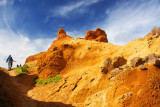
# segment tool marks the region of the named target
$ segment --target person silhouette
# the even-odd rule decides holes
[[[8,71],[11,70],[13,64],[13,60],[15,63],[16,61],[15,62],[10,54],[6,61],[6,64],[8,61]]]

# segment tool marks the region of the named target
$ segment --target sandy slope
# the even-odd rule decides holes
[[[160,76],[160,71],[157,67],[150,65],[145,64],[148,70],[141,70],[137,68],[133,68],[129,70],[124,71],[117,76],[109,80],[110,75],[110,71],[106,74],[102,74],[102,68],[105,60],[109,57],[112,59],[117,56],[124,56],[125,59],[127,59],[127,63],[130,64],[130,60],[135,57],[144,57],[151,53],[155,53],[160,56],[160,49],[159,51],[160,41],[160,37],[150,40],[148,38],[150,34],[147,36],[133,41],[123,46],[119,46],[108,43],[92,41],[78,38],[74,38],[66,37],[62,39],[55,40],[47,51],[39,55],[38,64],[38,74],[40,78],[45,78],[45,79],[58,73],[62,74],[62,79],[56,86],[53,84],[49,84],[44,86],[38,85],[28,92],[28,96],[36,100],[48,102],[62,102],[66,104],[72,104],[75,106],[82,107],[86,106],[93,107],[121,107],[125,106],[134,107],[146,107],[153,106],[157,107],[160,106],[160,82],[159,84]],[[56,46],[58,49],[54,50]],[[59,58],[61,60],[59,63]]]

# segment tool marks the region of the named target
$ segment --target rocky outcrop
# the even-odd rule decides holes
[[[62,39],[68,37],[69,37],[66,33],[64,29],[61,28],[58,30],[57,39]]]
[[[43,53],[43,54],[39,56],[37,64],[38,68],[37,67],[39,74],[39,78],[47,79],[47,78],[55,76],[56,74],[60,74],[61,70],[63,70],[65,68],[66,64],[66,62],[64,58],[63,57],[62,51],[58,50],[55,50],[57,51]]]
[[[104,30],[102,30],[99,28],[98,28],[94,31],[90,31],[90,30],[86,32],[85,40],[86,39],[87,40],[93,40],[101,42],[108,42],[107,36]]]

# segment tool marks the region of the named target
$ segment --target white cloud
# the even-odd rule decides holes
[[[120,3],[122,2],[117,2],[117,3],[113,8],[106,10],[107,18],[102,26],[102,27],[106,32],[108,36],[109,42],[116,44],[120,44],[122,45],[134,39],[136,39],[142,37],[151,31],[151,29],[155,26],[160,26],[160,4],[159,0],[147,0],[149,1],[143,0],[131,0],[126,2]]]
[[[0,0],[0,6],[6,5],[7,4],[7,0]]]
[[[8,4],[12,5],[14,2],[14,0],[0,0],[0,6],[4,6]]]
[[[46,51],[49,47],[55,38],[38,38],[33,40],[33,39],[28,37],[31,37],[26,34],[28,33],[25,33],[21,34],[21,33],[14,30],[13,32],[12,27],[14,27],[14,26],[16,22],[16,17],[18,13],[17,13],[16,9],[13,9],[12,6],[5,6],[7,7],[1,10],[0,11],[2,13],[0,16],[0,67],[4,67],[7,68],[7,65],[6,60],[8,56],[9,55],[11,54],[12,55],[14,60],[16,60],[15,64],[14,62],[14,66],[15,68],[16,64],[24,64],[25,61],[28,56],[39,53],[40,52]],[[10,2],[14,0],[9,0],[6,2],[12,4],[12,2]]]
[[[9,30],[4,29],[0,29],[0,57],[1,55],[0,60],[0,67],[4,67],[7,68],[6,59],[10,53],[13,56],[14,60],[18,61],[16,62],[15,62],[14,66],[15,68],[16,64],[24,64],[26,58],[31,55],[44,51],[46,51],[48,49],[52,42],[55,38],[50,38],[42,39],[44,38],[39,38],[35,40],[32,40],[26,36],[23,35],[19,33],[20,34],[14,35],[10,32],[9,31]]]
[[[101,0],[81,0],[70,4],[69,5],[61,6],[57,8],[53,11],[52,12],[53,16],[64,16],[68,15],[68,13],[75,11],[78,13],[84,13],[86,10],[85,6],[86,7],[90,5],[94,4],[100,1]]]

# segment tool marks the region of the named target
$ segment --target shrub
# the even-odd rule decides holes
[[[60,81],[61,77],[60,75],[57,75],[55,76],[51,78],[51,77],[45,80],[43,79],[35,79],[35,82],[38,84],[42,84],[43,85],[48,84],[54,82],[54,83],[58,83]]]
[[[19,76],[21,75],[25,75],[23,74],[28,73],[28,69],[27,71],[28,66],[21,66],[23,67],[18,67],[17,70],[16,70]]]
[[[60,75],[55,75],[57,76],[53,77],[53,82],[58,83],[60,81],[61,77]]]

